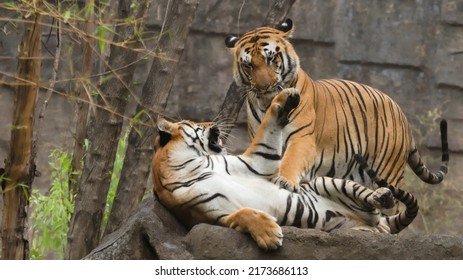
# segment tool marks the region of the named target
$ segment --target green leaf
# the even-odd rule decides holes
[[[32,248],[34,251],[30,258],[42,258],[48,253],[52,253],[59,258],[62,258],[67,239],[66,237],[72,213],[74,209],[74,197],[69,195],[69,175],[73,172],[71,166],[72,156],[65,151],[58,149],[52,151],[50,155],[51,179],[52,184],[47,195],[43,195],[37,190],[32,190],[31,201],[31,206],[35,206],[31,216],[31,226],[33,230]]]
[[[100,27],[97,28],[99,38],[98,45],[99,43],[100,54],[102,55],[104,54],[105,44],[104,40],[105,32],[105,28],[104,28],[100,26]]]
[[[63,22],[66,23],[67,23],[71,15],[71,11],[70,10],[66,10],[63,16]]]
[[[1,4],[0,3],[0,7],[3,7],[9,9],[15,9],[15,10],[19,7],[15,4],[17,3],[11,2],[6,2]]]

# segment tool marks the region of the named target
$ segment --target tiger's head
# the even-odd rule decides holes
[[[190,154],[200,156],[211,154],[226,154],[226,149],[222,146],[221,133],[218,125],[213,122],[206,122],[198,123],[190,121],[171,122],[161,117],[158,121],[158,127],[159,135],[156,140],[156,152],[161,149],[168,148],[186,156]]]
[[[227,37],[225,41],[226,45],[234,55],[234,78],[238,86],[244,86],[259,95],[269,94],[275,95],[282,89],[286,87],[285,85],[294,79],[299,69],[299,59],[292,45],[288,40],[291,36],[293,32],[293,24],[291,19],[287,19],[276,28],[263,27],[247,32],[240,38],[233,36]]]

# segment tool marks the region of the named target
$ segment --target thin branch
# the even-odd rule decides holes
[[[57,81],[57,76],[60,59],[61,49],[61,22],[57,20],[56,31],[57,29],[56,44],[56,50],[54,58],[54,62],[53,67],[52,76],[50,79],[50,85],[46,93],[46,97],[39,112],[37,128],[37,131],[40,131],[40,127],[42,119],[45,117],[45,112],[47,108],[54,88]],[[35,140],[38,141],[38,139]]]

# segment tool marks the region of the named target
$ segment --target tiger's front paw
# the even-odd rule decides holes
[[[249,232],[259,247],[265,250],[274,250],[281,246],[282,246],[283,234],[280,226],[276,222],[276,218],[262,211],[250,208],[243,208],[226,217],[225,220],[229,227],[241,232]]]
[[[379,209],[389,209],[393,207],[394,205],[394,198],[392,193],[388,188],[380,187],[374,191],[372,196],[373,198],[373,206],[374,206]]]
[[[272,106],[274,111],[277,115],[277,121],[279,125],[284,126],[289,122],[288,116],[290,112],[298,106],[300,101],[300,93],[298,89],[294,88],[286,88],[279,93],[272,101]]]
[[[299,192],[300,188],[301,187],[297,184],[295,184],[286,178],[282,176],[278,176],[271,179],[272,184],[273,183],[280,186],[279,187],[287,190],[291,192],[295,192],[295,193]]]
[[[256,242],[259,247],[265,250],[274,250],[282,246],[283,239],[283,235],[281,227],[276,223],[276,219],[270,215],[264,212],[258,211],[256,214],[257,218],[254,224],[251,225],[249,231],[251,235]]]

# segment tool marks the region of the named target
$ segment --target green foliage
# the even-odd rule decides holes
[[[60,149],[56,149],[50,155],[50,160],[49,165],[52,169],[51,176],[52,185],[49,191],[46,195],[42,195],[38,190],[33,190],[30,200],[30,204],[33,209],[30,219],[33,235],[31,253],[31,259],[43,259],[44,257],[52,255],[55,259],[62,259],[67,241],[67,234],[71,217],[74,209],[74,198],[69,189],[69,182],[73,173],[71,169],[72,156],[67,152]],[[119,142],[116,157],[114,164],[104,215],[102,229],[106,226],[115,196],[124,160],[125,153],[127,145],[127,140],[129,133],[129,128]],[[85,145],[88,147],[88,140]]]
[[[119,182],[120,176],[124,161],[127,144],[127,140],[129,133],[130,129],[127,129],[123,136],[119,141],[114,164],[113,171],[111,177],[110,188],[108,192],[106,205],[104,214],[103,219],[102,228],[105,229],[111,211],[114,199],[116,194],[117,188]]]
[[[1,3],[0,6],[1,7],[8,9],[14,10],[17,9],[17,4],[14,2],[4,2],[6,3]]]
[[[72,173],[71,168],[72,157],[68,152],[58,149],[51,152],[49,165],[52,169],[51,176],[52,183],[48,194],[43,195],[37,190],[33,190],[30,200],[30,206],[34,209],[30,216],[33,234],[31,253],[31,259],[41,259],[46,255],[53,253],[56,258],[62,259],[67,241],[67,235],[69,224],[74,208],[74,198],[69,189],[69,180]]]
[[[113,28],[109,25],[108,24],[100,23],[95,29],[95,33],[98,38],[98,44],[101,56],[102,55],[104,55],[106,43],[105,35],[106,36],[108,32],[113,34],[117,35],[117,34]]]

